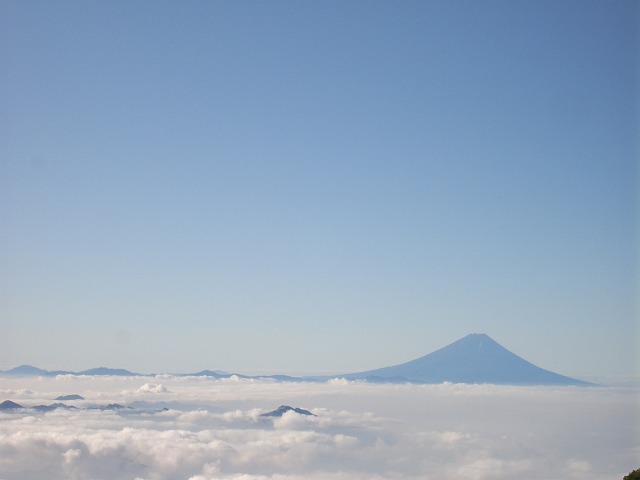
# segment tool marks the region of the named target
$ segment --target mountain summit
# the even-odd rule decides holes
[[[479,383],[521,385],[574,385],[587,386],[589,383],[554,373],[536,366],[511,352],[485,334],[470,334],[460,340],[422,357],[402,364],[364,372],[342,375],[348,379],[364,379],[381,382],[390,381],[403,381],[432,384],[445,382],[464,383]]]

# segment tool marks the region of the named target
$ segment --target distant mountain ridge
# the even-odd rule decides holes
[[[4,374],[6,376],[55,376],[61,374],[73,374],[73,372],[60,370],[58,371],[50,371],[42,369],[29,365],[21,365],[10,370],[4,371],[0,371],[0,374]]]
[[[270,379],[274,381],[288,381],[292,382],[309,381],[321,382],[334,378],[343,378],[351,380],[363,380],[373,383],[410,383],[435,384],[447,382],[458,383],[524,385],[593,386],[594,384],[555,373],[541,368],[512,353],[485,334],[471,334],[427,355],[402,364],[361,372],[321,377],[295,377],[284,375],[271,375],[251,376],[208,370],[187,374],[173,374],[177,376],[205,376],[219,379],[223,378]],[[77,375],[153,376],[155,374],[142,374],[123,369],[100,367],[77,372],[61,371],[49,371],[27,365],[22,365],[10,370],[0,372],[0,376],[55,376],[60,374]]]
[[[29,376],[43,376],[48,377],[60,375],[105,375],[128,376],[132,376],[141,375],[122,369],[113,369],[104,367],[100,367],[77,372],[61,370],[50,371],[29,365],[21,365],[12,369],[4,371],[0,371],[0,376],[18,376],[22,377]]]
[[[123,405],[116,403],[105,405],[91,405],[83,407],[77,407],[58,402],[47,405],[40,405],[24,406],[10,400],[5,400],[0,405],[0,412],[4,412],[11,413],[24,410],[29,411],[33,411],[41,413],[48,413],[58,409],[69,410],[89,410],[112,411],[134,411],[148,413],[156,413],[168,410],[166,407],[159,409],[137,409],[133,407]]]
[[[29,365],[22,365],[6,371],[0,370],[0,377],[29,377],[36,376],[51,377],[59,375],[92,376],[136,376],[151,377],[157,375],[154,373],[138,373],[123,369],[118,369],[103,367],[93,368],[77,372],[60,370],[50,371]],[[248,379],[269,379],[277,381],[289,381],[293,382],[308,381],[313,381],[311,377],[304,378],[285,375],[262,375],[254,376],[235,373],[229,373],[218,370],[203,370],[195,373],[174,373],[170,375],[182,377],[192,376],[197,377],[210,377],[220,379],[227,379],[233,377]]]
[[[82,371],[77,373],[77,375],[103,375],[126,376],[134,376],[139,375],[124,369],[115,369],[104,367],[97,367],[99,368],[94,368]]]

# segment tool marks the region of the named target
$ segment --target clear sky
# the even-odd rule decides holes
[[[640,3],[629,1],[285,2],[91,2],[1,1],[0,6],[0,329],[0,370],[27,363],[46,368],[82,369],[102,365],[146,372],[215,369],[244,372],[343,372],[381,367],[419,357],[473,332],[484,332],[509,349],[540,366],[568,375],[629,375],[639,373],[638,282]]]

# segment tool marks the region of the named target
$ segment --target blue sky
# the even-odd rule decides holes
[[[142,371],[194,371],[209,367],[244,372],[340,372],[380,367],[421,356],[472,332],[483,332],[521,356],[545,368],[571,375],[629,375],[638,373],[639,41],[640,8],[636,2],[6,2],[0,8],[1,111],[0,233],[0,369],[28,362],[42,367],[78,369],[104,365]]]

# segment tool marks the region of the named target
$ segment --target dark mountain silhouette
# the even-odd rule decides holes
[[[27,412],[47,413],[58,409],[71,410],[89,410],[112,411],[116,411],[120,414],[130,413],[133,414],[139,413],[152,414],[170,410],[166,407],[156,408],[149,408],[145,402],[136,402],[137,407],[123,405],[115,403],[104,405],[94,405],[84,408],[80,408],[59,402],[46,405],[23,406],[10,400],[5,400],[0,405],[0,412],[13,413],[16,411]]]
[[[54,404],[46,405],[39,405],[31,407],[32,408],[37,411],[45,413],[48,412],[58,409],[64,409],[66,410],[77,409],[77,407],[65,405],[64,403],[52,403]]]
[[[0,411],[7,410],[21,409],[24,408],[23,406],[14,402],[9,400],[6,400],[1,403],[0,404]]]
[[[288,411],[292,411],[298,414],[310,416],[316,416],[309,411],[304,409],[292,407],[287,405],[282,405],[277,409],[273,411],[262,414],[261,413],[261,417],[280,417]]]
[[[363,379],[378,382],[385,381],[396,382],[400,381],[431,384],[447,382],[462,383],[478,383],[518,385],[572,385],[587,386],[593,384],[554,373],[536,366],[509,351],[485,334],[471,334],[430,354],[406,363],[374,370],[343,375],[340,376],[348,379]]]
[[[40,412],[47,412],[55,410],[60,408],[67,409],[76,409],[76,407],[69,406],[62,403],[54,403],[49,405],[38,405],[31,407],[27,407]],[[0,405],[0,411],[5,410],[14,410],[28,408],[9,400],[4,400]]]
[[[88,407],[89,410],[103,410],[101,411],[110,410],[117,410],[128,409],[131,407],[127,407],[123,405],[117,403],[113,403],[105,406],[104,405],[100,405]]]
[[[63,401],[78,400],[84,400],[84,397],[81,396],[77,394],[72,394],[68,395],[64,395],[58,396],[55,400]]]

